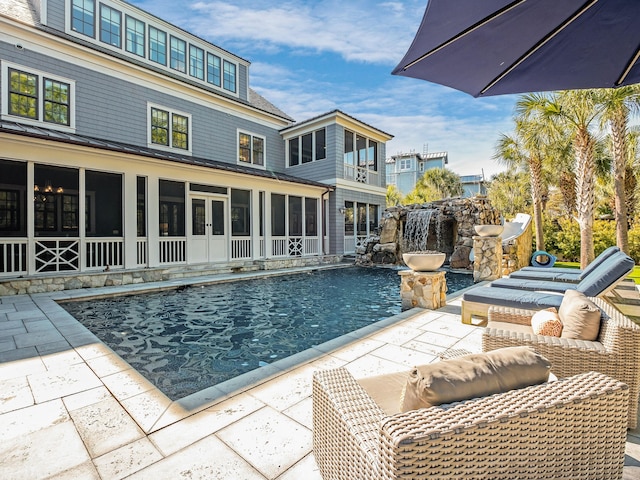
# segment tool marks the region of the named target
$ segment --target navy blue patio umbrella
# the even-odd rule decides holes
[[[402,60],[392,73],[421,79],[455,88],[476,97],[518,93],[588,88],[613,88],[640,82],[640,0],[429,0],[422,22],[412,44]]]

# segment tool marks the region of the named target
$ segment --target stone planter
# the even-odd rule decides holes
[[[492,237],[500,235],[504,229],[503,225],[475,225],[474,228],[477,234],[482,237]]]
[[[422,272],[435,271],[441,267],[444,262],[446,257],[446,253],[426,253],[411,252],[407,253],[403,253],[403,261],[409,268],[417,272]]]

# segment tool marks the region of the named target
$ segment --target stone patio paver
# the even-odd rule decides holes
[[[459,301],[451,296],[446,307],[438,311],[412,310],[323,345],[296,357],[303,364],[296,366],[286,360],[173,403],[55,303],[53,299],[128,291],[119,287],[108,288],[0,298],[0,478],[58,479],[166,479],[321,480],[311,449],[312,422],[311,377],[313,370],[344,366],[357,377],[401,371],[419,363],[437,361],[437,355],[448,348],[481,351],[481,328],[460,324]],[[640,479],[640,427],[628,434],[624,480]]]
[[[306,455],[311,453],[311,431],[279,412],[267,406],[234,423],[218,432],[217,436],[250,463],[267,478],[276,478]]]

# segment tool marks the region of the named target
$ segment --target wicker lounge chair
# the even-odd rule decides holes
[[[425,478],[452,479],[504,479],[525,478],[548,479],[568,478],[595,479],[621,479],[625,451],[628,386],[600,373],[592,372],[568,378],[485,397],[391,415],[386,415],[346,369],[316,371],[313,378],[313,445],[315,458],[324,480],[380,480]]]
[[[530,346],[550,361],[555,375],[565,377],[588,371],[598,371],[626,383],[629,387],[628,424],[630,429],[637,427],[638,404],[640,389],[640,327],[602,299],[590,298],[601,310],[601,321],[599,334],[596,341],[588,341],[535,335],[531,327],[531,318],[535,311],[492,306],[489,310],[489,322],[482,336],[483,352],[505,347],[522,346]]]

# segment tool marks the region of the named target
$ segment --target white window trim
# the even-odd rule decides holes
[[[181,31],[178,27],[168,22],[164,23],[151,15],[122,3],[117,3],[110,0],[96,0],[96,12],[94,16],[94,38],[72,30],[70,20],[72,0],[65,0],[65,17],[64,24],[65,32],[69,35],[114,51],[138,61],[143,61],[154,68],[158,68],[170,74],[175,74],[226,94],[239,98],[242,85],[240,81],[240,61],[225,56],[224,51],[206,42],[199,42],[197,38],[188,32]],[[119,11],[122,15],[122,35],[121,48],[99,41],[100,3]],[[144,41],[145,46],[143,57],[126,50],[126,15],[145,24]],[[167,64],[163,65],[152,61],[149,57],[149,25],[164,32],[167,36],[166,41],[166,52]],[[184,72],[170,68],[170,36],[185,42],[186,46],[185,59],[186,71]],[[205,51],[204,60],[205,71],[204,80],[189,75],[189,50],[190,44]],[[221,59],[221,86],[206,81],[206,64],[207,52],[215,55]],[[224,88],[224,61],[235,65],[235,91]]]
[[[192,155],[193,141],[192,129],[193,129],[192,115],[181,111],[157,104],[151,103],[147,103],[147,144],[148,148],[174,153],[174,154],[179,153],[186,155]],[[166,146],[152,142],[151,133],[152,128],[151,119],[151,114],[152,108],[153,108],[169,112],[171,114],[177,114],[188,118],[188,149],[183,149],[170,146],[172,145]],[[172,136],[170,131],[169,141],[172,142]],[[170,128],[172,128],[171,118],[170,120]]]
[[[285,164],[285,168],[294,168],[313,163],[327,160],[327,126],[323,126],[309,131],[304,131],[294,136],[285,138],[285,156],[286,160]],[[302,137],[308,134],[312,135],[312,158],[310,162],[302,163]],[[321,159],[316,159],[316,153],[317,149],[316,140],[316,133],[321,130],[325,130],[325,157]],[[290,165],[290,140],[297,139],[298,143],[299,161],[298,165]]]
[[[63,131],[69,133],[75,133],[76,129],[75,103],[75,81],[70,79],[31,68],[3,60],[1,64],[0,82],[1,90],[1,103],[0,118],[6,120],[13,121],[34,126],[43,127]],[[38,76],[38,114],[39,118],[36,120],[24,117],[9,114],[9,69],[14,69]],[[43,105],[44,92],[43,87],[43,78],[45,78],[69,84],[70,88],[69,97],[69,125],[65,125],[43,121],[44,110]]]
[[[267,156],[267,146],[266,137],[263,135],[253,133],[244,129],[237,129],[236,140],[236,164],[239,165],[249,166],[257,169],[266,170]],[[240,147],[239,138],[241,134],[249,135],[251,138],[251,161],[250,163],[239,161],[240,154]],[[257,165],[253,163],[253,138],[255,137],[262,139],[264,148],[263,153],[263,165]]]

